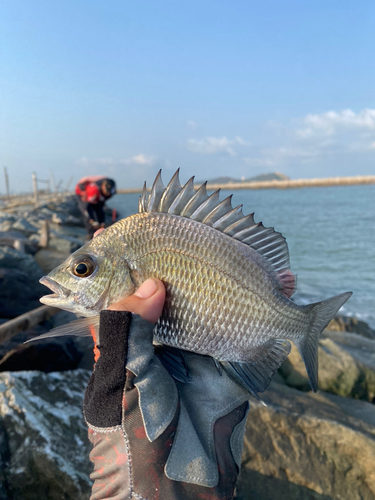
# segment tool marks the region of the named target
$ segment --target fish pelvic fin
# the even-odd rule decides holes
[[[267,389],[279,367],[289,354],[291,349],[290,341],[277,339],[271,339],[263,344],[252,349],[251,354],[251,361],[247,363],[226,361],[220,361],[220,365],[230,378],[247,391],[257,400],[262,401],[257,392],[263,392]]]
[[[353,292],[346,292],[339,295],[332,297],[321,302],[310,304],[304,307],[311,311],[311,325],[310,330],[307,335],[301,337],[294,341],[305,364],[310,385],[313,391],[316,392],[318,388],[318,345],[320,335],[330,322],[342,306],[351,296]]]
[[[154,353],[160,360],[163,365],[174,379],[182,383],[187,383],[191,381],[189,374],[188,366],[183,351],[177,348],[165,345],[154,345]]]
[[[86,337],[92,336],[95,340],[99,331],[99,315],[94,316],[83,318],[78,319],[71,322],[57,327],[48,332],[28,340],[23,343],[51,338],[71,335],[72,336]]]

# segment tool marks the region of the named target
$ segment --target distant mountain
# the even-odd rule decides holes
[[[208,180],[208,184],[223,184],[232,183],[253,182],[257,182],[277,180],[289,180],[290,178],[284,174],[277,172],[272,173],[262,174],[257,176],[249,178],[243,179],[238,179],[224,176]]]

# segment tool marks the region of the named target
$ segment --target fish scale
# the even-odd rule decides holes
[[[279,233],[254,221],[253,215],[243,215],[241,206],[232,209],[230,196],[221,202],[218,190],[208,197],[205,183],[195,192],[192,178],[182,187],[177,171],[167,186],[163,185],[159,171],[149,196],[145,185],[139,201],[139,213],[117,222],[73,254],[61,265],[40,281],[53,289],[54,294],[42,298],[43,303],[68,310],[88,317],[87,323],[78,319],[77,332],[82,335],[86,326],[99,323],[93,317],[108,306],[133,293],[149,277],[159,278],[165,283],[166,299],[163,311],[154,331],[155,342],[209,356],[214,359],[218,367],[256,398],[267,388],[273,376],[290,351],[290,340],[295,343],[305,363],[311,387],[317,390],[318,354],[318,336],[352,293],[348,292],[314,304],[298,305],[290,299],[295,289],[295,278],[290,268],[288,247],[284,237]],[[74,326],[58,329],[42,337],[74,333]]]
[[[236,249],[232,240],[213,229],[201,225],[196,221],[166,214],[150,213],[134,215],[117,223],[122,226],[123,234],[132,235],[132,241],[128,243],[128,263],[144,278],[157,277],[170,284],[170,293],[173,299],[164,310],[159,324],[163,325],[164,317],[169,317],[169,330],[158,326],[155,339],[166,344],[205,354],[209,354],[221,360],[243,361],[246,356],[243,343],[239,341],[242,353],[238,352],[237,346],[233,345],[239,337],[247,339],[251,336],[252,345],[260,344],[271,328],[278,333],[278,338],[294,338],[297,331],[301,335],[300,325],[304,324],[303,319],[307,313],[287,305],[283,295],[269,294],[272,284],[272,279],[265,280],[265,271],[251,260],[252,249],[238,243]],[[245,309],[247,310],[248,325],[245,321],[241,330],[234,338],[231,334]],[[209,304],[215,304],[215,310],[222,310],[224,315],[228,320],[220,324],[214,314]],[[190,311],[190,316],[182,322],[175,311]],[[226,289],[228,296],[220,294],[220,289]],[[185,234],[192,234],[191,238],[187,238]],[[196,332],[193,336],[188,332]],[[251,281],[247,278],[251,274]],[[257,289],[255,293],[250,289]]]

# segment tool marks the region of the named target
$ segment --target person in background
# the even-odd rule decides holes
[[[105,215],[104,210],[105,202],[116,193],[116,185],[114,180],[103,176],[89,176],[79,180],[76,186],[75,191],[78,201],[78,206],[84,217],[84,222],[90,239],[92,238],[95,231],[99,228],[105,226]]]

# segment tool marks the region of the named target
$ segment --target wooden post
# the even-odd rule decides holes
[[[7,198],[11,197],[10,196],[9,186],[9,182],[7,168],[8,167],[4,166],[4,174],[5,178],[6,194]]]
[[[32,174],[33,189],[34,193],[34,201],[35,205],[38,205],[39,201],[38,196],[38,192],[37,179],[36,174],[34,171]]]
[[[49,224],[47,220],[46,219],[43,223],[41,230],[41,234],[40,238],[39,245],[41,248],[47,248],[49,244],[50,235],[49,228]]]

